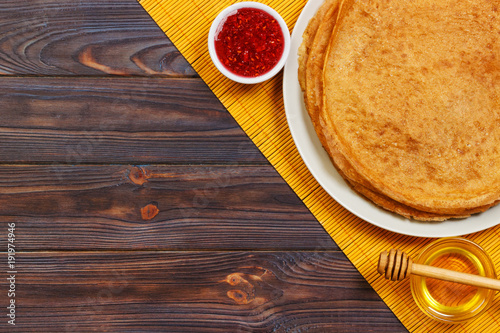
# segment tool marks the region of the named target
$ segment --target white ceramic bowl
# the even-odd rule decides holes
[[[221,11],[213,22],[210,29],[208,39],[208,47],[210,56],[212,61],[220,72],[230,79],[237,82],[247,84],[254,84],[266,81],[276,75],[284,66],[290,50],[290,35],[288,27],[283,19],[275,10],[268,6],[261,3],[253,2],[239,2],[228,7]],[[280,26],[284,37],[284,49],[281,58],[271,70],[259,76],[253,77],[246,77],[235,74],[228,70],[220,61],[216,53],[215,46],[215,39],[218,28],[226,17],[232,14],[240,8],[252,8],[259,9],[269,14],[276,19]]]

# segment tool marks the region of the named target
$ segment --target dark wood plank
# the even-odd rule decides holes
[[[136,0],[115,0],[111,1],[91,0],[82,1],[76,0],[47,0],[43,1],[23,0],[2,0],[0,4],[0,73],[6,75],[71,75],[130,75],[153,76],[198,76]]]
[[[354,268],[282,179],[278,176],[162,32],[135,0],[43,0],[7,0],[0,2],[0,76],[0,105],[3,111],[0,132],[0,248],[7,249],[7,222],[16,222],[17,270],[16,277],[17,327],[0,326],[0,331],[37,332],[76,332],[99,331],[130,332],[405,332],[404,328]],[[0,289],[8,290],[5,278],[0,280]],[[145,76],[150,78],[124,78],[115,76]],[[137,167],[122,164],[156,164]],[[18,78],[16,76],[58,76]],[[172,77],[193,78],[183,81]]]
[[[2,77],[0,81],[0,106],[2,110],[2,120],[0,124],[0,162],[21,163],[59,162],[72,164],[87,163],[125,163],[129,164],[166,163],[236,164],[247,163],[268,165],[267,161],[204,83],[199,79],[103,78],[36,78]]]
[[[99,250],[108,249],[145,250],[244,249],[321,250],[339,249],[303,204],[271,166],[114,166],[85,166],[50,165],[46,166],[0,166],[0,236],[0,248],[6,248],[7,223],[15,222],[17,230],[17,246],[23,250]]]
[[[405,332],[403,327],[341,252],[238,252],[72,253],[18,253],[16,281],[16,328],[11,332],[82,332],[86,331],[115,332]],[[2,278],[0,288],[7,290],[6,280]]]

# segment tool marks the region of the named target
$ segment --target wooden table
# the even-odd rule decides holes
[[[145,11],[135,0],[3,0],[0,4],[0,101],[1,105],[0,140],[0,243],[2,254],[1,313],[0,332],[77,332],[100,331],[127,332],[396,332],[407,331],[347,259],[291,189],[285,183]],[[7,297],[9,272],[15,270],[15,297]],[[15,300],[15,327],[8,324],[9,301]],[[10,243],[15,245],[15,262],[9,270],[7,252]],[[15,223],[15,238],[9,242],[8,229]]]

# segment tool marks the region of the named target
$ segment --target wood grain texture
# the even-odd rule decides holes
[[[173,76],[192,77],[197,75],[151,18],[136,1],[126,0],[103,1],[97,0],[46,0],[42,1],[24,0],[2,0],[0,4],[0,74],[8,75],[81,76],[131,75],[148,76]]]
[[[45,166],[0,166],[0,236],[0,249],[7,247],[6,242],[7,223],[16,222],[16,246],[22,250],[145,250],[246,249],[332,250],[339,249],[288,186],[270,166],[171,166],[157,165],[135,167],[114,165],[88,166],[49,165]]]
[[[2,77],[0,81],[0,103],[2,110],[2,121],[0,125],[0,162],[21,163],[42,163],[53,162],[73,164],[88,163],[117,163],[134,164],[153,163],[240,164],[248,163],[269,165],[266,160],[201,79],[93,78],[34,78]]]
[[[63,253],[48,253],[20,253],[18,259],[18,291],[16,297],[19,301],[17,325],[12,332],[86,332],[90,331],[109,332],[321,332],[402,332],[402,327],[363,278],[340,252],[205,252]],[[6,283],[2,280],[0,287],[6,289]]]
[[[263,156],[136,0],[5,0],[0,2],[0,103],[2,119],[0,123],[0,252],[7,248],[7,222],[16,222],[16,285],[17,325],[11,328],[0,322],[0,332],[287,332],[402,332],[406,331]],[[7,291],[6,277],[0,280],[0,289]],[[5,291],[0,303],[8,301]]]

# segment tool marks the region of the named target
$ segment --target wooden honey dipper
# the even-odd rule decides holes
[[[385,278],[394,281],[398,281],[404,279],[412,274],[424,277],[433,278],[482,288],[486,288],[496,290],[500,290],[500,280],[472,274],[460,272],[432,266],[414,263],[410,257],[403,251],[393,249],[388,252],[384,250],[380,256],[377,269],[379,273],[385,275]]]

